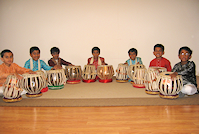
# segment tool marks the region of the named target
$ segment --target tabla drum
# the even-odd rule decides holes
[[[100,79],[99,78],[99,82],[104,83],[112,82],[112,78],[114,74],[113,66],[111,65],[101,65],[97,67],[97,75]]]
[[[22,100],[21,93],[24,90],[20,88],[20,80],[18,80],[16,76],[12,75],[9,75],[7,78],[7,79],[3,86],[3,97],[4,95],[3,100],[5,102],[17,102]]]
[[[133,76],[133,85],[132,83],[133,87],[140,88],[145,88],[144,81],[144,77],[147,70],[145,69],[147,68],[139,68],[135,69]]]
[[[159,73],[166,72],[167,72],[167,69],[163,67],[150,67],[148,68],[149,72],[151,70],[158,70]]]
[[[66,83],[66,78],[65,74],[64,69],[59,69],[57,70],[50,70],[46,71],[47,74],[48,88],[52,90],[55,90],[64,88],[64,84]]]
[[[164,72],[160,73],[160,74],[157,79],[158,87],[160,93],[159,95],[161,98],[174,99],[179,97],[178,93],[179,93],[183,86],[183,82],[182,77],[181,75],[177,75],[172,81],[170,74],[174,73],[172,72]]]
[[[144,80],[145,80],[144,85],[145,83],[145,90],[146,88],[145,92],[148,94],[150,94],[154,95],[159,94],[159,92],[157,82],[157,76],[159,75],[159,71],[157,70],[149,70],[149,68],[145,75]]]
[[[46,81],[46,82],[43,89],[41,90],[42,94],[43,92],[47,92],[48,91],[48,87],[47,74],[45,72],[41,70],[37,70],[36,73],[42,76]]]
[[[21,81],[21,88],[25,89],[27,91],[26,96],[29,97],[38,97],[42,96],[41,90],[43,89],[46,84],[46,81],[42,75],[36,74],[22,74],[23,77]]]
[[[116,82],[122,82],[120,83],[127,82],[128,82],[128,75],[127,77],[128,65],[126,64],[121,63],[119,64],[118,65],[118,66],[116,70]]]
[[[82,75],[81,77],[82,73],[81,66],[67,66],[66,65],[65,70],[67,81],[68,84],[77,84],[81,82],[81,79]]]
[[[95,80],[96,76],[96,72],[95,67],[94,65],[85,65],[82,73],[82,81],[88,83],[97,81],[96,80],[96,78]]]
[[[136,65],[132,65],[128,66],[128,69],[127,74],[130,79],[131,79],[131,83],[133,84],[133,79],[134,71],[139,68],[144,68],[146,67],[142,64],[134,64]]]

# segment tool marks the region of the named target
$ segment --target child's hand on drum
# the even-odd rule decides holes
[[[58,70],[56,69],[61,69],[63,68],[59,65],[55,65],[52,69]]]
[[[31,70],[28,72],[26,73],[32,74],[36,74],[36,72],[35,72]]]
[[[172,81],[175,77],[176,79],[176,76],[179,74],[177,72],[173,72],[175,73],[170,74]]]

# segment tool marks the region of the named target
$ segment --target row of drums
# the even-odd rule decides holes
[[[50,70],[45,72],[41,71],[36,71],[36,74],[23,74],[21,80],[19,80],[13,75],[9,75],[3,87],[3,96],[4,94],[3,100],[6,102],[14,102],[22,100],[21,93],[23,90],[27,91],[26,96],[29,97],[37,97],[42,96],[42,92],[46,92],[49,89],[55,90],[58,89],[62,89],[66,83],[71,84],[76,84],[82,81],[88,83],[95,82],[98,78],[99,82],[105,83],[112,82],[112,78],[114,74],[114,70],[112,65],[102,65],[98,67],[96,72],[94,65],[85,65],[82,71],[81,66],[66,66],[65,69],[55,70]],[[170,75],[169,77],[170,72],[166,72],[166,68],[158,67],[151,67],[147,70],[144,65],[139,64],[135,65],[131,65],[129,66],[125,64],[119,64],[116,70],[116,82],[128,82],[130,78],[132,83],[134,87],[141,88],[146,88],[146,94],[159,94],[163,98],[176,98],[178,97],[177,93],[181,90],[182,86],[182,79],[179,74],[175,79],[171,80]]]

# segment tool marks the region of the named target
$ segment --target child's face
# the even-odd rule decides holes
[[[157,57],[155,58],[160,59],[164,53],[163,51],[160,47],[156,47],[154,52],[152,53]]]
[[[180,58],[181,62],[187,62],[191,57],[188,51],[182,49],[179,55],[179,60]]]
[[[98,57],[100,54],[98,50],[94,50],[92,54],[94,58],[98,58]]]
[[[58,52],[54,52],[53,54],[52,52],[53,59],[58,59],[59,57],[59,56]]]
[[[4,53],[4,54],[3,58],[0,59],[8,66],[12,64],[13,62],[13,54],[11,52],[8,52]]]
[[[33,60],[37,61],[40,57],[40,53],[39,50],[34,50],[30,55],[33,59]]]
[[[137,56],[135,52],[131,52],[130,51],[129,56],[131,60],[135,60],[136,56]]]

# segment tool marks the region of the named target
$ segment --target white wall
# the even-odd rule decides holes
[[[83,65],[87,64],[87,59],[92,56],[91,51],[92,47],[97,46],[101,49],[101,56],[105,58],[105,61],[116,69],[118,64],[124,62],[129,58],[127,53],[130,48],[135,47],[138,51],[138,56],[142,58],[144,64],[148,67],[150,61],[154,58],[153,51],[153,46],[159,42],[165,46],[165,57],[170,60],[173,68],[175,63],[179,62],[178,55],[179,48],[183,46],[189,46],[193,51],[192,60],[196,63],[197,69],[197,73],[199,73],[199,52],[198,54],[199,47],[199,0],[0,0],[0,52],[4,49],[11,49],[14,54],[14,62],[22,66],[24,65],[25,61],[29,59],[29,48],[33,46],[38,46],[41,50],[41,57],[46,63],[51,57],[50,52],[50,48],[55,46],[61,49],[60,57],[76,65]]]

